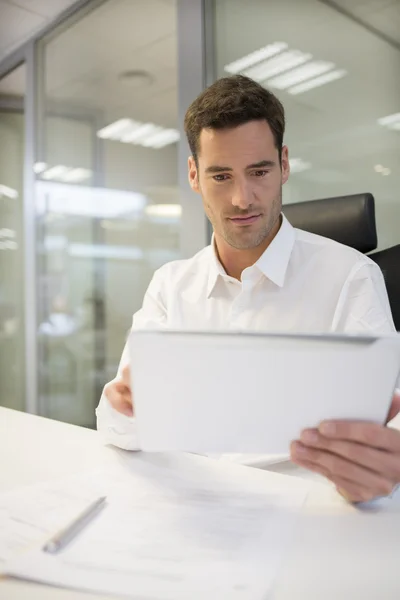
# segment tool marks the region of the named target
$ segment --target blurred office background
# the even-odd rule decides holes
[[[400,0],[113,0],[0,0],[0,404],[85,426],[94,426],[94,410],[104,383],[114,376],[133,313],[139,309],[153,271],[166,262],[191,255],[209,242],[210,234],[199,198],[190,193],[186,179],[187,147],[181,127],[187,106],[202,89],[218,77],[239,71],[250,75],[275,92],[285,105],[292,174],[284,190],[284,203],[369,191],[375,195],[379,249],[400,243]]]

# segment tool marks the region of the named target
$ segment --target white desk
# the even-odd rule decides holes
[[[396,502],[390,510],[376,514],[361,513],[344,502],[329,486],[314,483],[296,533],[295,542],[278,576],[272,600],[356,600],[361,597],[365,600],[398,600],[400,596],[400,578],[398,571],[400,536],[400,502]],[[90,468],[120,463],[122,451],[102,446],[96,432],[6,409],[0,407],[0,490],[12,489],[18,486],[82,472]],[[92,598],[107,598],[102,596],[52,588],[36,584],[4,579],[0,579],[0,600],[88,600]],[[265,477],[272,476],[265,472]]]

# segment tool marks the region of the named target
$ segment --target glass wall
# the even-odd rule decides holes
[[[0,259],[0,399],[2,405],[21,410],[25,409],[24,384],[24,356],[25,352],[23,288],[23,174],[24,166],[24,112],[25,66],[22,65],[0,80]]]
[[[181,209],[178,192],[177,153],[178,140],[176,3],[169,0],[149,0],[142,2],[107,0],[89,14],[54,33],[40,44],[44,77],[43,100],[39,107],[40,141],[35,165],[38,220],[39,352],[39,409],[42,415],[86,426],[94,425],[94,410],[105,382],[114,377],[133,313],[141,307],[144,293],[155,269],[166,262],[180,257],[180,227]]]
[[[215,0],[215,77],[241,72],[255,78],[277,95],[285,106],[287,117],[286,141],[291,157],[291,178],[284,188],[284,202],[294,202],[368,191],[375,196],[379,247],[384,248],[400,242],[400,199],[398,191],[400,186],[400,146],[399,142],[400,120],[400,65],[399,40],[393,24],[399,16],[397,4],[380,0],[373,2],[347,2],[325,3],[321,0]],[[349,12],[354,9],[354,14],[346,15],[335,9],[335,3]]]

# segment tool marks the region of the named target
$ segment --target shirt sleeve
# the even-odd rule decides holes
[[[126,450],[139,450],[135,418],[125,416],[114,409],[110,404],[103,391],[98,407],[96,409],[97,425],[97,429],[105,444],[111,444]],[[167,308],[163,296],[163,279],[162,274],[158,270],[154,275],[145,295],[142,307],[133,317],[132,331],[136,330],[151,329],[159,329],[166,326],[167,318]],[[121,358],[115,380],[120,378],[122,370],[129,362],[129,349],[128,342],[126,342]]]
[[[396,331],[393,320],[383,275],[379,267],[371,261],[363,262],[357,264],[350,273],[344,285],[340,295],[336,310],[333,329],[338,332],[355,333],[388,334]]]
[[[335,331],[353,334],[361,333],[380,334],[397,334],[393,320],[383,275],[378,265],[372,262],[363,262],[355,266],[346,281],[339,299],[335,317],[336,322]],[[392,420],[390,424],[396,428],[400,428],[400,415]],[[400,390],[400,363],[399,366],[399,375],[396,386]]]

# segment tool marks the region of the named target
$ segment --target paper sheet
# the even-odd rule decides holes
[[[81,501],[82,495],[107,490],[107,505],[74,541],[57,555],[49,555],[38,549],[26,553],[7,563],[7,573],[20,577],[56,585],[149,600],[226,599],[263,600],[270,589],[292,533],[298,511],[305,499],[306,491],[294,478],[273,475],[231,464],[226,465],[201,457],[149,455],[137,455],[130,465],[129,474],[103,475],[100,482],[93,475],[91,483],[86,476],[80,490],[71,490],[71,481],[57,484],[57,492],[52,494],[50,485],[35,508],[26,519],[26,525],[43,524],[43,519],[36,520],[35,510],[41,513],[45,505],[51,513],[67,496],[71,504]],[[23,497],[26,505],[33,506],[26,490]],[[4,496],[0,501],[0,506],[5,507]]]
[[[20,488],[0,494],[0,574],[4,569],[5,562],[16,554],[29,548],[41,541],[47,539],[56,531],[75,517],[89,503],[103,492],[105,487],[99,472],[94,471],[83,476],[65,478],[48,483],[41,483]]]

